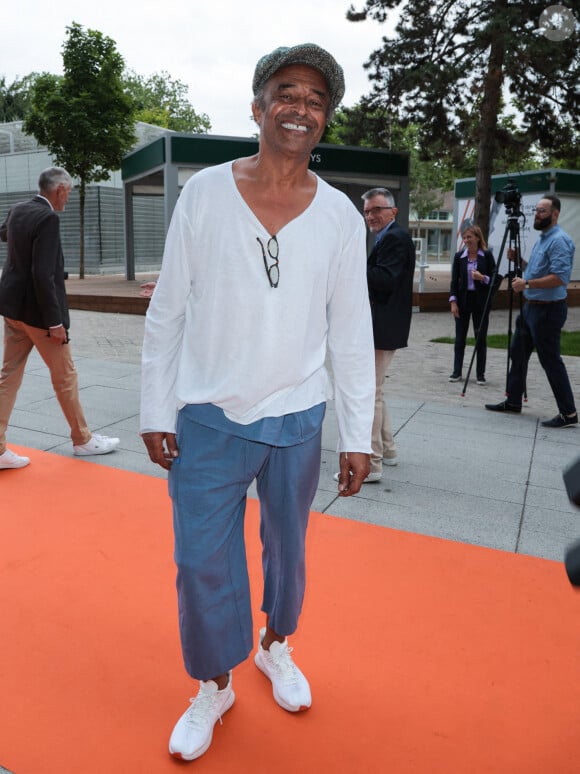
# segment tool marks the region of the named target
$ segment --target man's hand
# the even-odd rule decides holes
[[[154,432],[141,433],[141,435],[148,451],[151,461],[167,470],[171,468],[173,460],[179,456],[179,452],[176,442],[176,436],[174,433]]]
[[[459,318],[460,316],[458,306],[456,301],[452,301],[450,305],[450,307],[451,313],[454,318]]]
[[[52,344],[61,346],[66,343],[67,343],[68,339],[66,330],[63,325],[59,325],[61,326],[50,328],[48,331],[48,335]]]
[[[139,295],[142,297],[151,298],[151,297],[156,286],[156,281],[150,281],[141,284],[140,287],[141,289]]]
[[[512,284],[511,286],[514,292],[518,293],[522,292],[525,288],[525,280],[521,277],[516,277],[512,280]]]
[[[344,497],[351,496],[359,492],[364,480],[370,472],[370,454],[354,452],[341,452],[339,458],[340,466],[338,490],[340,496]]]

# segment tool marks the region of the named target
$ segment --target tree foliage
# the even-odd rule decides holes
[[[76,22],[67,28],[67,39],[63,45],[63,77],[44,73],[36,78],[32,94],[30,110],[25,119],[24,131],[35,136],[40,144],[46,146],[58,164],[79,180],[80,208],[80,277],[84,278],[84,208],[86,187],[89,183],[108,179],[111,170],[119,169],[123,158],[135,142],[133,101],[124,88],[122,77],[124,63],[113,40],[94,30],[85,30]]]
[[[136,119],[172,130],[180,132],[207,133],[211,128],[210,118],[204,113],[198,114],[188,100],[188,86],[178,80],[172,79],[168,73],[163,71],[146,77],[140,75],[132,71],[127,71],[124,76],[124,80],[126,88],[135,100],[136,114]]]
[[[391,12],[400,11],[393,37],[383,37],[382,47],[373,52],[366,64],[373,87],[367,103],[373,108],[380,108],[404,124],[413,123],[420,127],[420,144],[422,155],[427,158],[448,158],[453,165],[461,168],[472,149],[476,147],[476,219],[486,233],[488,227],[492,172],[512,172],[520,168],[519,164],[535,154],[548,163],[555,158],[577,163],[579,134],[580,96],[578,85],[580,76],[579,33],[577,23],[564,40],[553,40],[539,32],[538,22],[546,4],[544,0],[368,0],[360,11],[351,6],[346,16],[353,22],[371,18],[383,24]]]
[[[410,157],[410,203],[420,219],[425,218],[428,214],[442,205],[443,199],[442,191],[450,189],[453,181],[452,169],[440,159],[434,160],[426,160],[421,157],[420,146],[420,129],[418,125],[409,123],[405,126],[401,123],[394,120],[392,114],[382,107],[371,108],[365,99],[351,108],[345,107],[339,109],[322,137],[322,142],[366,147],[385,148],[408,152]]]
[[[23,120],[29,108],[31,92],[31,89],[37,76],[36,72],[22,78],[15,80],[10,84],[7,83],[5,76],[0,76],[0,123],[11,122]]]

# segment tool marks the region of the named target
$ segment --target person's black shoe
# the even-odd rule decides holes
[[[503,401],[497,404],[485,404],[485,408],[490,411],[499,412],[521,413],[521,407],[510,404],[506,401]]]
[[[542,421],[541,423],[543,427],[552,428],[563,428],[573,426],[578,424],[578,417],[577,413],[572,416],[566,416],[562,414],[559,414],[550,420]]]
[[[457,382],[462,380],[462,375],[461,373],[453,372],[449,377],[449,381],[452,382]]]

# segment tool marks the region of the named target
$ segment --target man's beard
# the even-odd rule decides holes
[[[545,217],[540,220],[536,219],[534,220],[534,224],[533,226],[535,230],[543,230],[551,224],[551,215]]]

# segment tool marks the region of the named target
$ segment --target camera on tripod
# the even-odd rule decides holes
[[[520,214],[521,195],[517,187],[512,180],[508,180],[506,186],[495,193],[495,201],[505,206],[506,212],[509,215],[516,215]]]

